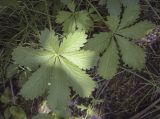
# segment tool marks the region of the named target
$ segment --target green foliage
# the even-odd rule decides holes
[[[26,113],[24,111],[21,107],[17,106],[9,106],[11,107],[7,107],[4,112],[4,115],[5,119],[27,119]]]
[[[10,78],[17,73],[18,67],[18,66],[14,64],[10,64],[7,68],[7,71],[6,78]]]
[[[11,106],[13,107],[9,107],[11,108],[9,109],[11,114],[13,118],[14,119],[27,119],[26,115],[24,111],[21,107],[15,106]]]
[[[128,8],[132,6],[136,6],[134,5],[138,4],[139,0],[100,0],[99,3],[101,5],[106,5],[107,4],[106,8],[108,9],[108,13],[111,15],[116,16],[120,16],[121,11],[122,13],[121,9],[122,5],[125,7],[129,7]]]
[[[117,72],[118,64],[118,51],[116,46],[116,42],[115,44],[114,39],[112,39],[111,43],[107,49],[107,50],[103,55],[100,60],[99,68],[98,71],[100,75],[108,79],[112,78],[115,73]]]
[[[119,0],[107,0],[107,6],[109,14],[116,16],[119,16],[121,11],[121,1]]]
[[[150,22],[145,20],[139,22],[138,20],[140,13],[140,6],[137,4],[140,0],[100,0],[100,5],[106,5],[106,7],[110,16],[107,17],[107,22],[103,11],[95,4],[92,5],[93,0],[90,5],[85,1],[79,2],[71,0],[53,0],[37,1],[29,0],[31,1],[13,0],[1,0],[0,3],[1,14],[2,19],[7,18],[10,20],[1,21],[1,44],[6,45],[2,50],[7,56],[9,60],[5,61],[4,57],[1,57],[1,67],[2,67],[0,73],[1,78],[0,83],[0,89],[6,88],[0,97],[0,101],[4,106],[6,108],[3,114],[6,119],[12,118],[19,119],[25,119],[26,116],[23,110],[20,106],[12,106],[15,98],[16,105],[19,105],[19,100],[23,100],[18,96],[17,89],[22,87],[20,94],[27,99],[33,99],[42,96],[47,96],[47,103],[54,113],[61,117],[68,118],[71,110],[69,109],[70,97],[70,88],[83,97],[88,97],[95,88],[95,84],[85,72],[85,70],[90,68],[97,63],[97,54],[101,56],[98,63],[98,73],[106,79],[111,79],[116,74],[120,64],[119,60],[123,61],[124,65],[130,68],[141,70],[145,64],[145,51],[133,43],[134,39],[138,39],[144,36],[148,30],[152,28],[153,24]],[[53,30],[44,29],[39,36],[39,44],[37,44],[38,39],[35,34],[38,34],[39,30],[49,25],[51,25],[58,31],[57,24],[62,24],[63,28],[64,34],[59,37]],[[56,119],[56,117],[51,114],[40,114],[32,118],[35,119]],[[12,57],[16,64],[11,64],[10,55],[6,51],[10,50],[11,53],[14,47],[16,47],[19,42],[25,45],[14,48],[13,57]],[[15,82],[13,84],[13,95],[8,85],[8,81],[3,78],[12,79],[14,75]],[[103,24],[104,20],[110,31],[111,32],[103,32],[97,33]],[[93,108],[83,108],[88,110],[89,117],[93,115]],[[84,45],[87,42],[85,32],[89,33],[88,37],[93,34],[86,46]],[[30,70],[21,72],[25,68]],[[90,7],[95,7],[95,9],[91,9]],[[81,48],[85,46],[85,50]],[[19,69],[17,65],[21,65]],[[7,31],[6,34],[2,31]],[[95,27],[93,22],[93,21],[95,21]],[[92,27],[96,29],[93,31]],[[92,20],[90,17],[92,14]],[[25,46],[31,46],[29,47],[23,47]]]
[[[11,92],[9,88],[10,87],[6,87],[5,91],[4,92],[0,97],[0,102],[4,103],[5,104],[9,104],[12,100]]]
[[[145,65],[145,58],[146,56],[144,50],[131,42],[130,43],[130,39],[137,39],[143,37],[147,32],[149,30],[154,26],[151,22],[144,20],[146,21],[141,21],[137,23],[136,20],[139,16],[140,10],[138,5],[137,4],[134,6],[126,7],[122,16],[122,19],[119,19],[119,17],[114,15],[108,17],[108,21],[106,21],[106,23],[109,27],[111,31],[109,32],[102,32],[96,35],[94,35],[94,38],[89,39],[88,43],[87,43],[85,48],[91,50],[93,50],[99,53],[103,53],[103,55],[100,59],[98,73],[102,76],[107,79],[111,79],[115,74],[117,72],[119,61],[120,58],[118,54],[120,53],[122,55],[122,59],[125,64],[126,65],[135,69],[141,70]]]
[[[85,51],[81,49],[86,41],[86,34],[82,31],[76,31],[67,35],[67,36],[63,38],[63,42],[60,42],[58,38],[52,30],[45,29],[45,30],[41,32],[40,39],[40,44],[41,48],[37,49],[26,47],[19,46],[14,50],[13,55],[13,59],[16,63],[29,68],[34,69],[38,68],[32,75],[29,79],[23,86],[21,90],[21,94],[27,99],[33,99],[44,94],[46,91],[48,95],[47,100],[50,108],[54,110],[58,115],[65,117],[68,115],[69,109],[70,91],[69,87],[72,87],[74,91],[76,91],[80,96],[84,97],[88,97],[94,89],[95,84],[87,74],[81,69],[88,69],[95,65],[97,59],[95,53],[92,51]],[[77,57],[78,61],[74,61]]]
[[[62,3],[66,5],[72,3],[72,0],[60,0]]]
[[[71,12],[67,11],[60,11],[56,17],[56,22],[63,25],[63,31],[66,33],[74,32],[76,29],[88,31],[93,26],[93,22],[89,15],[88,11],[87,10],[75,11],[75,7],[70,7]]]

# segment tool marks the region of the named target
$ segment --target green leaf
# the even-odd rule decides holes
[[[71,17],[72,13],[70,12],[64,11],[60,11],[56,17],[56,22],[61,24],[62,23],[64,22]]]
[[[136,3],[138,3],[138,0],[133,1],[127,0],[120,0],[122,1],[116,0],[113,1],[109,0],[100,0],[100,2],[104,5],[107,1],[107,5],[109,9],[109,13],[114,14],[108,17],[107,18],[108,21],[104,22],[108,25],[111,32],[107,33],[110,35],[106,35],[106,36],[101,33],[94,36],[94,38],[90,38],[88,42],[85,47],[85,49],[87,49],[95,51],[99,53],[102,53],[102,57],[100,57],[98,72],[101,76],[107,79],[109,79],[113,77],[117,71],[119,62],[118,59],[120,58],[118,54],[120,52],[121,52],[122,58],[127,66],[127,63],[129,67],[133,67],[135,69],[141,69],[144,67],[145,61],[145,54],[143,50],[134,44],[132,44],[127,40],[119,41],[118,37],[117,40],[118,44],[120,41],[119,48],[114,41],[114,38],[120,36],[131,39],[138,39],[142,37],[146,34],[148,30],[152,29],[154,26],[151,22],[145,21],[140,21],[142,22],[135,21],[138,19],[140,12],[140,6]],[[118,17],[119,15],[115,13],[120,13],[118,9],[122,8],[121,7],[121,3],[122,3],[124,7],[124,11],[122,14],[122,18]],[[116,5],[117,5],[117,9],[114,9]],[[140,61],[138,61],[133,58],[136,58]],[[139,58],[138,55],[142,55]],[[136,53],[138,54],[133,54]]]
[[[5,103],[3,104],[8,104],[12,101],[12,97],[11,90],[10,91],[9,87],[5,87],[5,91],[4,92],[0,97],[0,102]]]
[[[15,64],[11,64],[7,67],[6,78],[10,78],[17,73],[18,69],[18,66]]]
[[[91,27],[93,26],[93,22],[90,17],[88,12],[85,10],[81,10],[83,11],[73,12],[67,12],[63,11],[59,12],[59,13],[56,18],[57,18],[56,21],[56,22],[61,24],[63,25],[63,29],[64,33],[68,33],[67,34],[71,32],[74,32],[76,29],[88,31],[90,28]]]
[[[86,44],[84,48],[89,50],[96,51],[98,53],[102,53],[106,48],[109,44],[110,39],[111,35],[111,34],[106,32],[102,32],[98,34],[94,34],[93,36],[94,37],[89,39],[87,44]]]
[[[121,0],[124,6],[126,7],[130,7],[135,5],[138,4],[139,0]]]
[[[43,95],[46,90],[47,89],[49,88],[49,84],[50,84],[53,77],[53,75],[51,71],[52,68],[44,66],[40,68],[35,72],[34,72],[27,82],[24,84],[21,90],[21,95],[27,99],[33,99],[37,97]]]
[[[68,110],[70,109],[68,109],[70,97],[69,98],[70,93],[69,84],[67,80],[66,79],[68,76],[64,71],[60,61],[61,60],[57,59],[56,58],[55,67],[52,72],[53,72],[53,74],[49,91],[48,93],[49,93],[47,100],[48,100],[48,103],[51,108],[51,109],[55,110],[57,115],[64,117],[66,117],[68,114]]]
[[[14,119],[27,119],[26,115],[24,111],[21,107],[16,106],[12,106],[11,108],[10,106],[10,110],[9,108],[11,115],[12,115]]]
[[[89,31],[90,29],[94,24],[93,22],[89,16],[89,15],[88,11],[83,10],[78,12],[77,12],[75,16],[76,20],[76,24],[78,29],[82,30]]]
[[[72,52],[66,53],[61,55],[71,62],[76,65],[80,67],[78,68],[84,69],[88,69],[94,66],[95,66],[96,62],[97,64],[97,59],[99,59],[94,56],[96,56],[95,52],[91,51],[86,51],[83,50],[79,51]]]
[[[65,34],[68,34],[75,31],[77,27],[76,25],[76,21],[73,15],[72,17],[71,17],[64,22],[63,25],[63,30]]]
[[[111,16],[107,17],[107,19],[108,21],[106,23],[109,27],[112,32],[116,32],[117,29],[119,25],[119,17],[114,16]]]
[[[81,50],[79,49],[85,45],[83,44],[87,42],[86,38],[87,36],[84,31],[76,31],[73,33],[67,34],[69,35],[65,38],[64,39],[64,40],[61,44],[59,51],[62,53],[70,52],[78,50]]]
[[[56,36],[54,31],[52,30],[45,29],[45,30],[41,32],[40,38],[40,42],[42,47],[47,50],[54,51],[52,50],[58,51],[59,45],[58,36]]]
[[[17,63],[15,64],[20,64],[20,65],[32,68],[38,67],[37,66],[46,62],[51,58],[53,57],[53,52],[49,52],[41,49],[36,49],[25,47],[19,46],[15,49],[14,50],[14,51],[12,55],[12,59]]]
[[[2,118],[0,115],[0,119],[9,119],[11,116],[11,114],[9,108],[11,107],[7,107],[7,109],[6,107],[4,111],[3,115],[4,113],[4,118]]]
[[[57,51],[55,48],[51,49],[42,46],[42,48],[41,49],[37,49],[22,47],[20,46],[14,50],[13,54],[14,59],[16,63],[20,63],[21,65],[34,66],[35,64],[39,64],[39,66],[37,70],[33,73],[32,74],[29,79],[23,86],[21,90],[21,94],[27,99],[33,99],[44,94],[48,94],[48,96],[47,100],[49,105],[59,117],[67,118],[70,113],[69,107],[70,95],[70,87],[77,92],[80,96],[87,97],[89,96],[94,89],[95,85],[95,84],[82,68],[87,68],[89,69],[92,64],[96,59],[95,53],[94,53],[90,51],[81,50],[81,46],[82,48],[87,40],[86,39],[86,34],[82,31],[75,31],[74,33],[70,33],[66,38],[64,38],[60,45],[61,46],[57,46],[59,50]],[[41,37],[43,41],[47,43],[45,44],[51,43],[54,39],[55,37],[48,38],[44,37]],[[43,31],[42,34],[43,34],[54,36],[54,32],[48,32]],[[77,59],[77,62],[73,61]]]
[[[95,84],[89,76],[77,66],[68,61],[69,60],[63,59],[63,66],[66,73],[69,77],[69,79],[68,79],[70,83],[70,84],[73,88],[73,90],[75,90],[80,96],[84,97],[88,97],[94,89],[95,88]]]
[[[68,9],[73,12],[74,12],[76,7],[75,3],[71,1],[71,2],[67,4]]]
[[[118,30],[118,34],[119,34],[126,37],[130,38],[137,39],[141,38],[145,36],[147,32],[148,31],[154,27],[154,24],[152,22],[146,21],[142,21],[130,27],[123,29],[119,31]]]
[[[111,79],[115,74],[117,72],[118,66],[119,61],[117,60],[119,59],[118,52],[114,39],[112,39],[111,43],[107,49],[107,50],[103,55],[100,60],[99,68],[98,69],[98,73],[103,77],[107,79]]]
[[[107,0],[107,5],[108,11],[111,16],[119,16],[121,12],[121,4],[120,0]]]
[[[135,69],[142,70],[140,69],[144,68],[145,64],[145,60],[146,56],[144,50],[141,48],[132,43],[127,39],[123,37],[119,36],[116,36],[118,44],[119,45],[122,56],[122,59],[126,65],[127,64],[130,68],[131,67]]]
[[[121,21],[119,29],[121,29],[128,26],[132,24],[138,19],[140,12],[140,5],[136,4],[138,5],[133,5],[126,8],[125,8]]]
[[[35,116],[31,119],[55,119],[52,115],[46,114],[39,114]]]

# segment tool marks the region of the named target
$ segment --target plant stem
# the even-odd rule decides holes
[[[129,119],[139,119],[142,115],[146,113],[151,109],[157,104],[160,102],[160,98],[158,99],[149,106],[143,110],[132,117]]]
[[[105,22],[107,22],[105,20],[99,12],[92,3],[88,0],[85,1],[94,9],[94,10],[100,18],[100,20],[102,20],[105,24],[107,26]]]
[[[159,20],[160,18],[160,17],[157,12],[155,9],[154,11],[154,9],[148,0],[145,0],[146,2],[153,11],[154,13],[158,18]]]
[[[13,89],[12,80],[10,79],[9,78],[11,91],[12,95],[13,103],[15,106],[16,102],[15,97]]]
[[[50,31],[51,29],[52,31],[51,19],[49,13],[48,5],[47,0],[45,0],[45,4],[46,8],[47,18]]]

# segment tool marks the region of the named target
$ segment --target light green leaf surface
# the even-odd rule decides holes
[[[65,72],[63,68],[59,59],[57,58],[55,62],[55,65],[54,70],[53,68],[51,72],[53,73],[53,74],[50,87],[48,94],[49,94],[47,98],[49,106],[50,106],[50,108],[56,111],[57,115],[60,115],[64,117],[66,116],[65,114],[67,113],[69,104],[70,96],[69,98],[70,93],[69,84],[67,80],[66,79],[68,76]]]
[[[147,33],[147,31],[148,31],[154,27],[154,24],[152,22],[146,21],[142,21],[130,27],[123,29],[119,31],[118,30],[118,34],[119,34],[126,37],[136,39],[144,37]]]
[[[50,88],[49,87],[48,83],[49,85],[53,79],[53,74],[51,70],[53,68],[49,68],[44,66],[40,68],[35,72],[34,72],[27,82],[24,84],[22,88],[20,94],[21,92],[21,95],[27,99],[33,99],[39,96],[40,96],[45,93],[46,89]]]
[[[44,94],[48,94],[48,98],[47,98],[50,108],[54,110],[55,113],[59,116],[66,118],[68,118],[69,113],[70,113],[69,109],[70,93],[70,87],[72,87],[74,91],[76,91],[79,95],[84,97],[88,97],[94,89],[95,85],[95,84],[82,68],[86,69],[87,67],[88,69],[93,65],[93,61],[95,63],[96,59],[96,55],[92,51],[88,51],[82,50],[81,49],[86,41],[86,34],[82,31],[75,31],[74,33],[70,33],[66,39],[65,37],[59,47],[57,46],[59,50],[57,52],[56,48],[50,49],[46,48],[40,49],[42,50],[25,47],[20,46],[15,49],[13,53],[13,57],[16,63],[22,65],[27,65],[35,67],[35,64],[38,64],[40,67],[33,73],[32,74],[28,81],[24,84],[21,90],[21,95],[27,99],[33,99]],[[55,39],[55,37],[50,37],[48,37],[53,35],[54,36],[54,32],[52,32],[48,30],[44,30],[42,33],[46,37],[42,37],[41,41],[45,40],[43,39],[46,39],[46,44],[51,41]],[[73,61],[77,59],[77,62]],[[42,45],[45,46],[47,45]]]
[[[52,58],[54,53],[53,52],[49,52],[41,49],[36,49],[25,47],[19,46],[15,49],[14,50],[14,51],[12,55],[12,59],[14,60],[16,64],[20,64],[20,65],[32,68],[34,67],[34,68],[41,64],[45,63],[46,62],[51,58]]]
[[[84,69],[88,69],[96,65],[97,61],[98,58],[95,58],[96,55],[95,52],[91,51],[86,51],[83,50],[79,51],[72,52],[66,53],[61,55],[64,57],[74,64],[79,66],[79,68]]]
[[[58,36],[56,36],[54,31],[52,29],[51,31],[47,29],[46,29],[42,32],[41,33],[40,38],[40,42],[42,47],[47,50],[54,51],[52,50],[58,51],[59,45]]]
[[[112,41],[110,45],[107,49],[107,50],[103,55],[100,60],[100,62],[98,72],[101,76],[107,79],[111,79],[115,74],[117,72],[118,66],[119,60],[118,62],[119,57],[118,54],[118,50],[116,46],[115,42],[112,38]]]
[[[121,29],[134,23],[137,19],[138,17],[139,19],[140,9],[140,5],[133,5],[131,6],[130,6],[126,8],[125,8],[121,21],[119,29]]]
[[[132,43],[127,39],[124,38],[120,36],[116,36],[118,44],[119,45],[122,56],[122,59],[126,65],[135,69],[142,70],[140,69],[144,68],[145,64],[145,60],[146,56],[144,50],[141,48]]]
[[[71,52],[78,50],[81,50],[79,49],[85,45],[83,44],[87,42],[86,38],[87,36],[84,31],[76,31],[76,32],[68,34],[69,35],[65,38],[64,39],[64,40],[61,45],[59,50],[61,54],[62,53]]]
[[[69,60],[63,59],[63,65],[66,72],[69,77],[69,80],[70,84],[73,88],[73,90],[75,90],[80,96],[84,97],[88,97],[93,90],[94,90],[95,86],[95,82],[93,81],[92,80],[85,72],[85,71],[80,70],[80,68],[77,68],[79,67],[75,65],[68,61]]]

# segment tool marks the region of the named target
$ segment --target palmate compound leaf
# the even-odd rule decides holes
[[[52,48],[49,46],[49,51],[46,47],[41,49],[41,50],[19,46],[14,50],[13,54],[13,58],[17,64],[24,65],[29,67],[35,64],[37,64],[41,67],[36,71],[35,71],[29,79],[24,85],[21,90],[21,94],[27,99],[32,99],[43,94],[48,91],[48,103],[51,109],[52,109],[59,115],[65,117],[68,115],[69,110],[68,106],[70,97],[69,98],[70,92],[69,86],[70,87],[72,87],[79,95],[84,97],[88,97],[94,89],[95,85],[94,81],[92,81],[90,77],[81,68],[88,69],[92,66],[93,66],[97,59],[95,54],[91,51],[86,51],[86,53],[83,49],[82,52],[80,49],[86,41],[85,39],[86,37],[85,32],[75,31],[75,33],[68,34],[68,37],[63,39],[65,40],[59,45],[58,51],[54,50],[55,46],[57,49],[57,44],[53,44]],[[48,30],[44,30],[41,35],[40,38],[45,38],[46,42],[53,42],[49,40],[54,40],[58,41],[56,36],[52,37],[47,36],[47,34],[50,35],[54,32]],[[33,53],[38,50],[42,52],[46,51],[46,55],[44,53],[42,58],[41,53],[37,54]],[[80,59],[76,64],[73,60],[74,56],[75,58]],[[43,46],[47,46],[49,45],[43,45],[43,42],[40,42],[42,47]],[[23,58],[28,58],[28,60],[27,60]],[[42,36],[45,34],[45,37]],[[76,36],[75,34],[77,34],[77,38]],[[44,41],[44,39],[40,40]],[[49,43],[44,43],[47,44]],[[52,51],[50,50],[53,49]],[[81,53],[83,52],[84,54]],[[48,60],[46,57],[47,56]],[[83,65],[85,64],[86,66]]]
[[[129,9],[130,12],[124,11],[120,24],[119,23],[118,21],[119,17],[116,18],[116,16],[109,16],[106,23],[109,27],[111,31],[107,34],[111,34],[109,38],[108,35],[104,36],[99,34],[99,35],[96,34],[94,38],[90,38],[87,44],[86,45],[86,49],[92,49],[96,51],[98,53],[102,53],[99,51],[104,51],[105,48],[106,50],[100,58],[98,73],[105,78],[108,79],[112,78],[115,74],[118,67],[119,62],[118,61],[118,49],[122,57],[123,62],[124,60],[125,65],[129,65],[128,66],[139,70],[143,68],[145,64],[145,52],[140,48],[134,44],[129,41],[129,39],[134,39],[143,37],[149,29],[150,30],[154,25],[150,22],[146,21],[142,21],[135,24],[134,24],[139,15],[139,5],[138,7],[136,3],[135,5],[137,6],[130,6],[130,8],[125,8],[125,10]],[[115,44],[113,49],[113,39],[114,37],[118,46],[118,48]],[[105,46],[104,44],[109,41],[111,42],[110,44]],[[132,12],[135,12],[133,13],[136,17],[137,18],[132,17]],[[127,37],[127,39],[126,39],[122,37]],[[111,65],[112,63],[113,67],[111,67],[110,63]],[[138,58],[138,55],[142,55],[140,56]],[[127,16],[129,17],[131,18],[127,18]]]
[[[61,11],[60,11],[56,17],[56,22],[63,25],[63,31],[66,33],[74,32],[76,29],[88,31],[93,25],[93,22],[89,15],[89,14],[86,10],[82,10],[82,11],[75,12]]]

